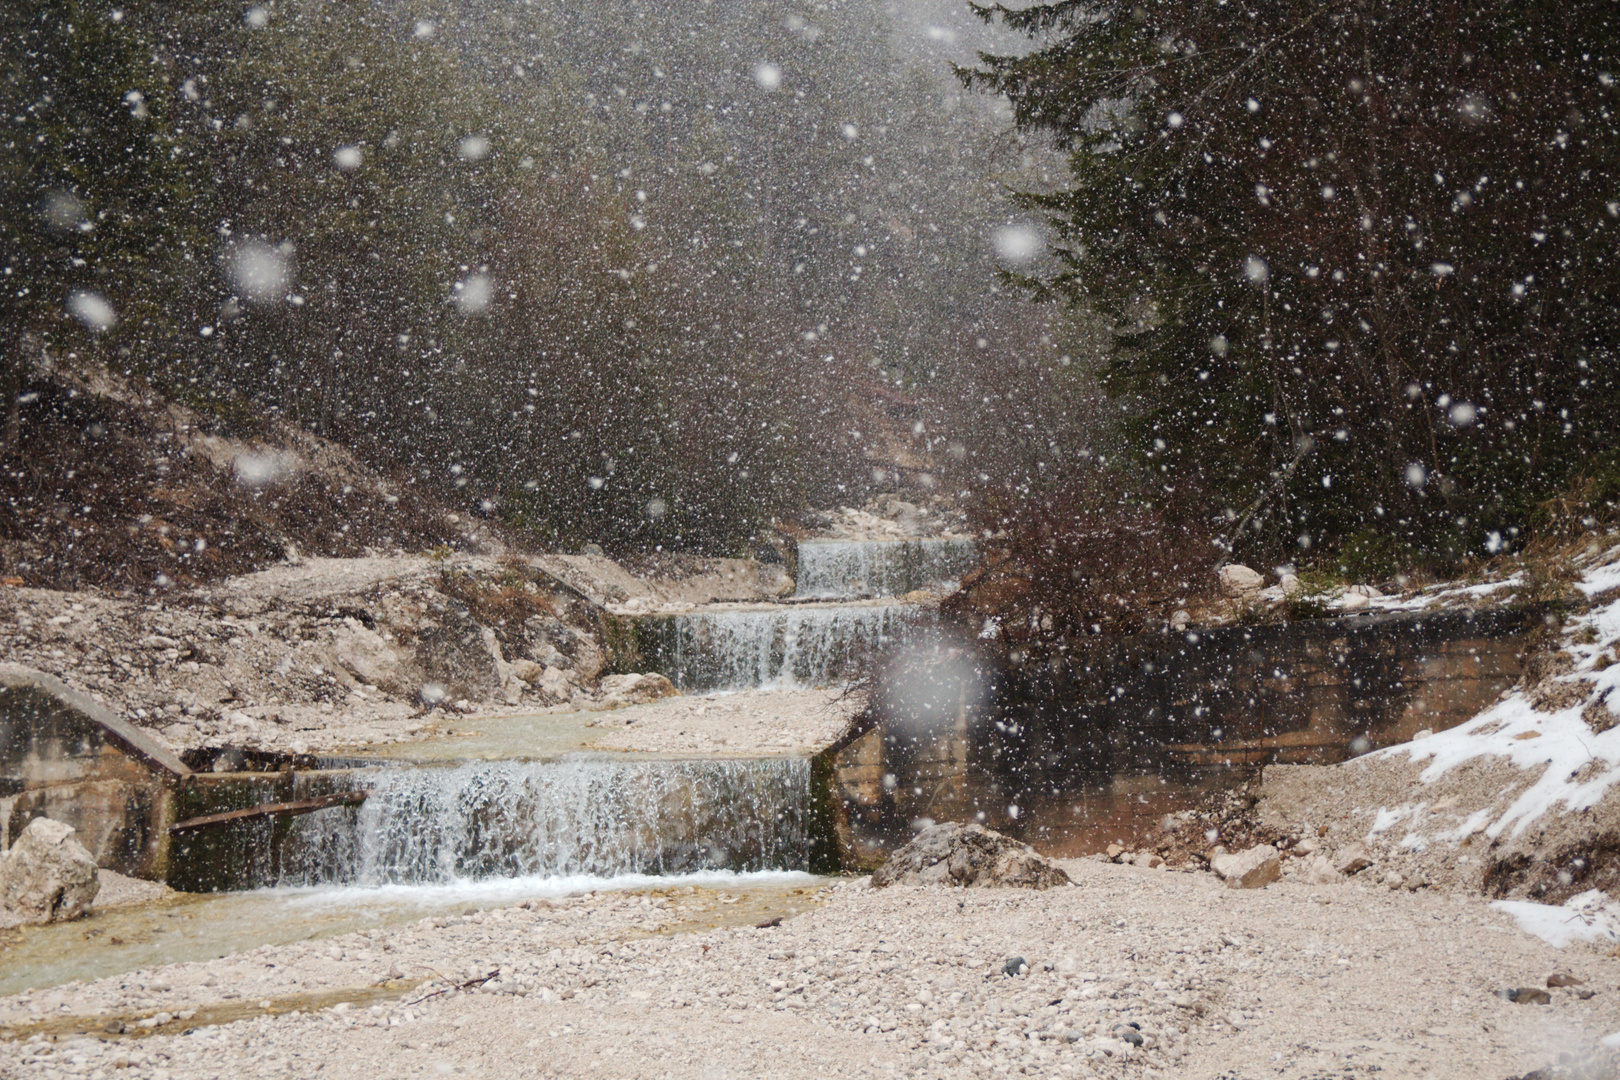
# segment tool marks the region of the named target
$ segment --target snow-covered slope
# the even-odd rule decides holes
[[[1577,576],[1562,623],[1549,625],[1550,638],[1528,659],[1525,679],[1501,700],[1464,724],[1336,766],[1268,768],[1260,814],[1274,823],[1328,829],[1329,844],[1367,843],[1378,860],[1368,873],[1399,876],[1404,886],[1449,886],[1481,890],[1498,897],[1518,896],[1562,900],[1598,887],[1615,894],[1620,880],[1620,721],[1614,707],[1620,704],[1620,545],[1610,536],[1571,561]]]

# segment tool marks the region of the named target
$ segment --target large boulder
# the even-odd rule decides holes
[[[896,852],[872,875],[871,886],[938,883],[966,887],[1014,887],[1044,889],[1071,883],[1066,873],[1027,845],[975,824],[964,825],[948,822],[929,826]]]
[[[1218,579],[1222,594],[1229,598],[1242,599],[1258,595],[1264,587],[1264,579],[1261,574],[1246,566],[1239,564],[1227,564],[1218,570]]]
[[[404,676],[404,660],[392,644],[375,631],[368,628],[350,616],[334,632],[332,652],[338,663],[361,682],[393,692],[410,689]]]
[[[1223,879],[1229,888],[1240,889],[1258,888],[1281,879],[1280,855],[1276,848],[1267,844],[1253,847],[1241,853],[1216,855],[1211,861],[1211,869],[1219,877]]]
[[[495,696],[505,683],[507,674],[498,647],[492,649],[493,635],[464,612],[449,610],[437,612],[437,625],[420,630],[416,638],[416,660],[428,682],[444,686],[448,698],[464,697],[474,701],[483,701]]]
[[[1345,875],[1353,875],[1373,865],[1373,861],[1364,843],[1356,841],[1339,850],[1333,862],[1333,868],[1339,873]]]
[[[44,923],[73,920],[87,914],[100,888],[98,867],[86,849],[73,838],[75,830],[70,826],[48,818],[35,818],[0,860],[0,909],[27,923]]]

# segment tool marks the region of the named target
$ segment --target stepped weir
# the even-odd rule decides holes
[[[837,868],[826,809],[829,775],[804,757],[649,757],[570,752],[538,744],[531,753],[517,746],[508,760],[454,760],[454,744],[443,747],[450,760],[416,763],[334,760],[321,770],[250,778],[199,777],[178,811],[188,821],[268,804],[323,806],[309,815],[233,821],[229,829],[188,831],[174,839],[168,880],[189,891],[272,886],[411,886],[500,879],[605,879],[626,874],[787,871]],[[931,610],[898,594],[949,584],[972,559],[969,540],[907,541],[805,541],[798,546],[799,582],[787,603],[711,604],[693,611],[628,615],[635,641],[634,670],[663,672],[684,694],[840,686],[859,673],[865,655],[925,637],[935,624]]]

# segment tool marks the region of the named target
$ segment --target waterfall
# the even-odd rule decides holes
[[[702,611],[642,621],[659,669],[682,691],[732,690],[763,686],[828,685],[853,678],[861,658],[881,645],[907,640],[928,623],[912,605],[889,603],[824,606],[799,605]]]
[[[354,885],[429,884],[496,878],[637,873],[668,874],[702,870],[804,870],[809,863],[809,765],[803,759],[619,760],[577,757],[556,761],[471,762],[439,767],[383,767],[354,777],[372,793],[356,810],[328,811],[298,819],[265,863],[266,879],[243,884],[350,884]]]
[[[956,538],[880,541],[805,541],[798,545],[798,570],[795,595],[800,598],[829,599],[900,596],[917,589],[951,584],[975,564],[976,550],[972,540]]]

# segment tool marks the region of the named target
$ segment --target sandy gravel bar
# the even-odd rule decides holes
[[[1477,897],[1283,881],[1258,891],[1227,890],[1211,876],[1082,861],[1065,863],[1077,885],[1045,892],[838,885],[777,927],[679,928],[684,893],[610,894],[442,918],[0,999],[0,1026],[49,1023],[60,1032],[66,1016],[164,1020],[148,1037],[32,1034],[0,1045],[0,1072],[16,1078],[142,1076],[183,1078],[440,1076],[661,1078],[863,1076],[948,1077],[1049,1076],[1512,1078],[1568,1055],[1600,1061],[1599,1038],[1620,1029],[1620,965],[1599,946],[1548,947]],[[1574,974],[1582,984],[1550,990],[1551,1004],[1514,1004],[1496,993],[1509,987],[1542,987],[1555,970]],[[1024,958],[1028,973],[1003,974],[1011,957]],[[297,999],[310,1010],[272,1014]]]

